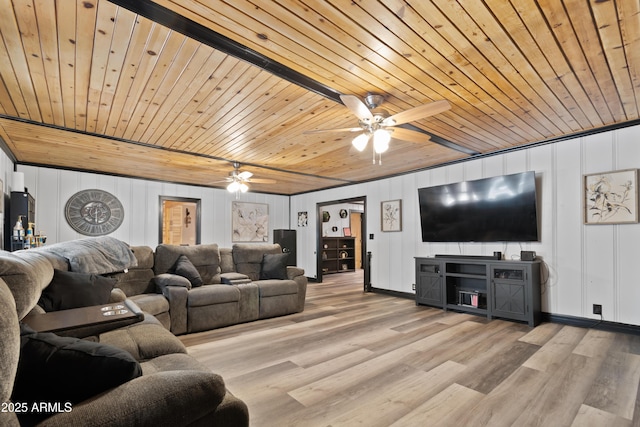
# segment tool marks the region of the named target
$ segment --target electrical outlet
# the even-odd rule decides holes
[[[414,284],[412,284],[412,290],[415,291],[416,289],[416,285]]]
[[[598,304],[593,304],[593,314],[600,315],[602,315],[602,305]]]

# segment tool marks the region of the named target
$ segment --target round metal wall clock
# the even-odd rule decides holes
[[[73,229],[82,234],[90,236],[99,236],[108,234],[114,231],[122,224],[124,217],[124,210],[122,205],[116,197],[106,191],[94,189],[79,191],[68,199],[65,208],[65,217],[68,223]]]

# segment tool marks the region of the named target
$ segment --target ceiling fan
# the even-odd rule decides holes
[[[233,162],[233,170],[225,180],[220,182],[228,182],[227,189],[229,192],[238,194],[247,192],[249,188],[248,184],[253,183],[273,184],[277,182],[272,179],[266,179],[252,178],[254,173],[247,171],[239,171],[240,165],[238,162]]]
[[[350,109],[357,118],[359,127],[315,130],[303,132],[309,134],[328,132],[359,132],[360,134],[353,139],[352,144],[359,151],[363,151],[366,147],[369,140],[373,138],[373,161],[375,165],[375,155],[379,155],[379,164],[381,154],[389,149],[389,142],[392,137],[398,139],[411,142],[426,142],[431,138],[423,133],[398,126],[406,123],[428,117],[448,110],[452,107],[449,102],[445,100],[437,101],[422,105],[391,115],[386,110],[378,108],[384,100],[384,96],[377,94],[368,94],[362,102],[356,95],[340,95],[340,98],[345,106]]]

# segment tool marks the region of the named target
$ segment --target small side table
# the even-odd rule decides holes
[[[132,301],[126,300],[121,302],[49,312],[42,314],[30,314],[24,317],[22,321],[37,332],[52,332],[61,336],[71,336],[81,338],[99,334],[139,322],[144,319],[144,312]]]

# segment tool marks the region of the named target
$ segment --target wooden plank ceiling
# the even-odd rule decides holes
[[[209,186],[223,186],[235,160],[257,178],[277,180],[275,184],[251,183],[251,190],[279,194],[293,194],[384,177],[506,149],[638,121],[640,92],[640,2],[636,0],[477,0],[327,0],[204,0],[113,0],[0,0],[0,136],[18,162]],[[285,74],[299,75],[334,94],[383,94],[383,108],[392,114],[433,101],[449,100],[451,110],[409,124],[434,137],[418,143],[393,139],[380,165],[372,165],[372,151],[356,152],[351,146],[352,132],[303,134],[308,130],[358,127],[358,119],[335,97],[297,83]],[[232,55],[214,43],[222,36],[242,46],[245,54],[271,64],[270,71]],[[438,143],[445,141],[455,144],[453,149]]]

